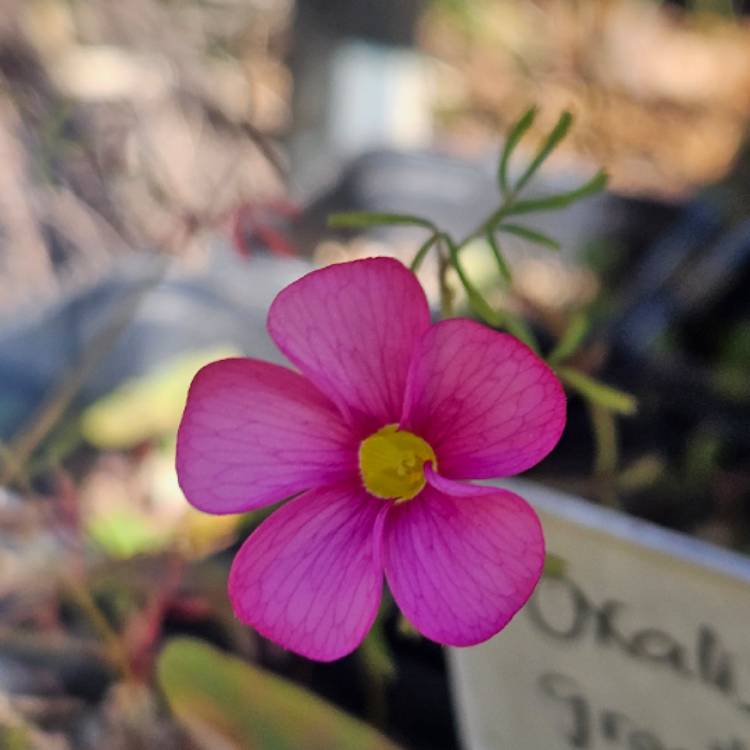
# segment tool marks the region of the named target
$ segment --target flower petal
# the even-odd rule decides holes
[[[459,482],[447,479],[435,472],[431,464],[425,462],[424,467],[424,473],[426,481],[438,492],[456,497],[475,497],[479,495],[494,494],[498,491],[496,487],[483,485],[478,485],[468,482]]]
[[[428,485],[417,499],[393,507],[385,522],[383,544],[386,577],[393,596],[406,617],[418,630],[431,639],[447,645],[466,646],[484,641],[502,629],[530,597],[541,574],[544,558],[544,541],[541,526],[533,509],[520,497],[506,490],[496,489],[494,494],[480,494],[472,498],[443,494]]]
[[[559,439],[565,424],[565,395],[552,369],[527,347],[512,336],[494,331],[470,320],[452,319],[434,325],[422,338],[416,350],[410,370],[401,428],[416,433],[428,442],[436,453],[439,474],[454,479],[474,479],[507,476],[522,472],[537,463],[553,449]]]
[[[277,365],[250,359],[235,358],[217,361],[202,368],[193,379],[178,434],[176,467],[180,485],[189,502],[199,509],[216,514],[241,512],[275,502],[312,487],[357,476],[356,441],[336,410],[315,387],[300,375]]]
[[[350,421],[365,430],[377,429],[385,424],[397,422],[400,417],[408,369],[414,347],[422,334],[429,326],[429,310],[424,293],[414,274],[399,262],[390,258],[372,258],[333,265],[310,273],[280,292],[269,310],[268,325],[270,334],[283,353],[333,401]]]
[[[283,506],[262,523],[244,544],[234,560],[229,576],[229,594],[236,614],[242,621],[285,648],[312,659],[330,661],[348,654],[358,646],[373,623],[381,599],[383,578],[381,554],[382,522],[389,505],[371,497],[354,485],[341,485],[334,488],[313,490]]]

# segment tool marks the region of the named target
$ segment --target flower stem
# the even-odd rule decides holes
[[[449,258],[445,250],[442,237],[440,241],[438,260],[438,275],[440,295],[441,318],[445,319],[453,317],[455,313],[454,304],[454,291],[448,281],[447,275],[451,266]]]

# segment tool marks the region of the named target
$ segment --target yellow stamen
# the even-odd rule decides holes
[[[407,431],[400,431],[397,424],[388,424],[361,442],[359,453],[359,463],[361,475],[366,488],[371,494],[383,499],[394,499],[398,502],[406,501],[415,497],[425,487],[424,463],[431,462],[437,468],[435,453],[429,444],[421,438]]]

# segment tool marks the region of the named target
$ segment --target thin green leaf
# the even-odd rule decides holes
[[[558,342],[548,357],[548,362],[553,365],[565,360],[574,354],[579,348],[588,333],[590,329],[590,317],[584,313],[580,312],[573,316]]]
[[[573,121],[572,113],[564,111],[560,116],[556,124],[530,164],[522,176],[514,187],[514,192],[518,193],[523,189],[557,145],[562,141],[569,131]]]
[[[486,323],[495,328],[503,328],[538,353],[539,348],[532,331],[522,319],[507,311],[500,312],[495,310],[491,306],[469,278],[460,262],[458,250],[453,242],[447,240],[451,263],[457,274],[465,291],[472,310]]]
[[[455,270],[467,295],[467,297],[472,308],[485,322],[494,327],[501,327],[502,323],[501,316],[493,309],[474,285],[466,273],[459,259],[458,250],[453,242],[447,242],[449,251],[451,264]]]
[[[557,241],[545,234],[521,225],[506,223],[502,223],[496,227],[496,231],[509,233],[535,243],[549,248],[556,251],[560,249],[560,245]]]
[[[508,177],[508,167],[510,158],[517,145],[533,123],[537,113],[537,107],[530,107],[512,127],[506,139],[502,154],[499,162],[498,171],[498,182],[503,193],[509,192]]]
[[[494,256],[501,275],[508,283],[512,283],[512,277],[510,269],[502,253],[499,245],[492,231],[487,231],[486,238]]]
[[[626,494],[633,494],[653,486],[664,476],[667,469],[667,461],[656,453],[647,453],[636,459],[626,467],[621,470],[617,478],[617,489]]]
[[[512,335],[524,343],[537,354],[540,352],[539,345],[532,330],[524,319],[508,311],[503,311],[502,316],[503,323],[502,326]]]
[[[329,215],[327,223],[330,228],[357,228],[361,229],[386,225],[401,225],[420,226],[437,231],[435,225],[430,221],[421,217],[405,214],[380,213],[372,212],[344,212]]]
[[[575,369],[566,367],[559,367],[556,371],[564,383],[588,400],[605,408],[615,413],[629,416],[635,414],[637,410],[637,401],[635,397],[625,392],[603,383]]]
[[[516,215],[549,210],[558,210],[566,207],[577,201],[602,191],[606,186],[609,177],[604,170],[600,170],[593,178],[577,189],[568,192],[546,197],[521,201],[512,204],[504,211],[504,215]]]
[[[424,259],[429,251],[433,246],[440,236],[438,232],[431,235],[420,247],[410,264],[410,269],[415,273],[418,271]]]
[[[361,748],[369,750],[397,750],[397,746],[372,728],[297,685],[194,638],[177,638],[170,641],[160,654],[157,663],[157,679],[171,709],[179,722],[196,738],[213,737],[230,747],[243,748],[267,748],[271,750],[296,750],[303,747],[312,750],[329,750],[333,748]]]

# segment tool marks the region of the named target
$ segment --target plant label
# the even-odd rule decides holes
[[[498,636],[476,647],[448,651],[463,746],[473,750],[750,750],[750,559],[531,483],[518,481],[503,484],[531,501],[541,516],[547,542],[548,568],[530,602]]]

